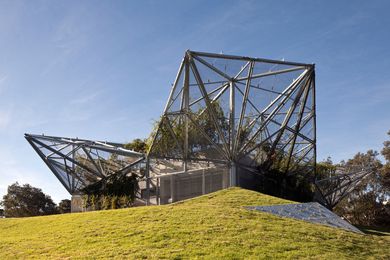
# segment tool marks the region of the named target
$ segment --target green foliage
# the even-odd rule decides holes
[[[108,177],[90,185],[84,188],[82,191],[85,195],[83,197],[83,206],[92,210],[110,209],[123,208],[130,207],[134,201],[139,190],[138,179],[137,175],[133,174],[129,175],[120,173],[108,176]]]
[[[151,145],[149,153],[156,155],[159,157],[172,157],[172,154],[179,149],[180,149],[175,142],[170,132],[169,127],[172,127],[173,129],[177,128],[176,132],[180,134],[181,132],[179,131],[182,127],[179,119],[177,123],[172,126],[168,126],[169,122],[167,118],[163,117],[156,123],[154,129],[152,133],[155,140]],[[180,139],[179,135],[178,137],[179,141]]]
[[[316,174],[317,179],[321,179],[329,177],[329,176],[334,174],[336,170],[336,165],[334,165],[330,157],[328,157],[326,161],[320,162],[316,164]]]
[[[360,192],[358,198],[350,198],[344,201],[336,207],[335,211],[345,217],[351,222],[356,225],[371,226],[390,226],[389,212],[386,213],[386,206],[381,203],[381,201],[378,201],[376,191],[368,191],[366,192]],[[387,211],[390,209],[388,206]],[[356,191],[355,194],[359,194]]]
[[[384,146],[381,152],[382,154],[385,158],[388,164],[389,162],[390,164],[390,141],[388,140],[384,142]],[[387,134],[388,134],[390,140],[390,130],[389,130]]]
[[[313,200],[314,194],[315,189],[312,180],[312,174],[303,173],[305,174],[297,173],[292,175],[288,175],[285,171],[282,171],[276,168],[271,168],[270,170],[263,172],[263,174],[260,178],[258,189],[261,192],[270,195],[275,196],[286,199],[291,200],[302,202],[308,202]]]
[[[238,128],[238,132],[240,132],[239,138],[238,140],[238,144],[242,145],[248,142],[249,140],[251,131],[253,127],[254,126],[250,127],[251,121],[250,117],[254,115],[250,115],[250,116],[244,119],[240,128],[239,130]],[[251,146],[255,144],[253,141],[252,143],[248,144]]]
[[[242,189],[232,188],[171,205],[147,207],[136,207],[127,209],[92,212],[20,219],[0,219],[0,259],[29,258],[43,258],[60,259],[77,258],[160,259],[312,259],[390,259],[390,233],[383,232],[379,235],[361,235],[337,229],[287,218],[278,217],[271,214],[246,210],[243,206],[283,204],[292,202]]]
[[[149,148],[148,144],[147,139],[141,139],[137,138],[132,141],[131,142],[124,145],[124,148],[138,152],[143,153],[147,153],[147,152]]]
[[[388,158],[385,156],[388,148],[389,141],[385,141],[382,153],[387,161],[385,165],[376,157],[380,154],[377,151],[370,150],[365,153],[358,153],[351,159],[344,163],[345,166],[356,165],[368,166],[373,167],[374,172],[366,178],[342,201],[336,206],[335,211],[338,214],[343,216],[354,224],[366,226],[390,226],[390,185],[390,173],[387,169],[389,162]]]
[[[384,157],[386,161],[385,165],[382,167],[381,174],[382,184],[385,190],[389,193],[390,193],[390,135],[390,131],[387,133],[389,137],[389,140],[388,140],[384,142],[384,146],[381,152],[381,153]]]
[[[172,116],[168,116],[161,118],[160,122],[156,124],[152,133],[153,138],[149,138],[150,141],[156,136],[155,142],[154,142],[150,152],[152,154],[161,157],[170,157],[183,158],[184,154],[183,154],[185,135],[186,120],[188,123],[188,138],[189,152],[193,155],[198,152],[204,152],[211,147],[210,139],[213,143],[218,144],[222,143],[217,128],[211,115],[210,109],[213,109],[216,116],[217,124],[222,132],[223,136],[228,140],[229,132],[228,122],[224,115],[223,110],[218,102],[213,102],[210,107],[206,108],[201,107],[196,111],[188,112],[188,116],[183,114]],[[204,135],[208,136],[207,140]],[[172,135],[174,132],[175,138]]]
[[[118,200],[117,196],[112,196],[111,199],[111,209],[117,209]]]
[[[101,208],[104,210],[112,209],[111,208],[111,197],[109,196],[103,196],[102,199],[102,204]]]
[[[219,134],[211,115],[211,109],[215,113],[216,119],[217,124],[226,140],[228,141],[229,133],[229,125],[227,119],[226,119],[222,108],[218,101],[216,101],[210,104],[212,105],[205,110],[201,109],[191,115],[195,119],[199,126],[214,143],[218,144],[221,142]],[[196,142],[197,138],[193,138],[195,142],[188,142],[193,144],[193,146],[200,146],[204,145],[206,146],[210,145],[208,142],[204,144],[197,144]],[[196,129],[190,129],[196,133],[200,132]]]
[[[289,161],[287,154],[282,150],[276,148],[273,154],[268,157],[266,156],[269,152],[271,148],[271,144],[264,144],[263,146],[258,148],[257,153],[263,156],[262,161],[259,162],[258,171],[262,173],[260,178],[258,191],[274,196],[277,196],[286,199],[303,202],[313,201],[315,189],[314,184],[314,177],[313,165],[309,164],[301,164],[292,158]]]
[[[127,208],[132,206],[133,202],[133,200],[128,196],[124,195],[120,196],[114,195],[84,195],[83,198],[84,202],[83,206],[88,209],[93,211],[96,210],[107,210],[112,209]]]
[[[71,200],[67,199],[64,199],[63,201],[62,199],[58,206],[58,209],[59,213],[63,214],[64,213],[70,213],[71,211]]]
[[[55,214],[59,212],[57,212],[56,204],[52,201],[51,197],[43,193],[41,189],[33,187],[28,184],[20,185],[16,182],[8,187],[7,194],[3,196],[2,204],[4,208],[4,213],[5,217],[23,217],[45,215]]]

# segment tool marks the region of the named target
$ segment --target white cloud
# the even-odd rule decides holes
[[[77,97],[71,100],[70,103],[73,104],[86,104],[94,100],[100,95],[101,91],[95,91],[95,92],[82,96]]]

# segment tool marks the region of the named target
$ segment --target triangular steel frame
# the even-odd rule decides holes
[[[260,172],[277,166],[288,174],[315,172],[316,154],[316,117],[314,64],[309,64],[218,54],[198,52],[188,50],[185,54],[170,92],[169,97],[157,128],[148,154],[150,158],[183,160],[185,166],[187,161],[207,160],[245,167],[255,168]]]
[[[331,210],[353,191],[365,178],[374,173],[374,169],[372,167],[356,166],[348,166],[340,167],[337,167],[336,171],[332,173],[326,178],[319,179],[315,181],[316,192],[316,199],[325,206]]]
[[[133,172],[134,168],[139,168],[139,164],[145,160],[144,154],[129,150],[124,148],[122,144],[108,142],[96,141],[74,138],[58,137],[41,135],[25,134],[26,139],[57,178],[71,195],[81,194],[81,190],[85,187],[109,176],[113,174]]]

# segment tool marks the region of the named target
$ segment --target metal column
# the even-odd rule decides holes
[[[236,168],[235,161],[234,153],[235,139],[235,87],[233,82],[231,80],[230,85],[230,100],[229,104],[230,114],[230,130],[230,136],[229,140],[230,146],[229,145],[230,151],[231,162],[230,175],[230,186],[236,186],[237,184]]]
[[[150,205],[150,160],[148,156],[146,159],[146,171],[145,175],[146,179],[146,205]]]
[[[184,84],[183,95],[184,102],[185,118],[185,127],[184,148],[184,163],[183,167],[184,172],[187,172],[188,168],[188,153],[189,149],[188,142],[189,122],[188,116],[189,110],[189,66],[188,57],[186,57],[184,62],[185,64]]]

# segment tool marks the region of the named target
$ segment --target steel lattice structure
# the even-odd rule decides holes
[[[288,174],[306,174],[315,172],[316,154],[316,118],[314,65],[301,63],[227,55],[186,51],[170,93],[160,121],[153,134],[153,139],[146,160],[143,154],[124,149],[122,144],[68,138],[26,134],[25,137],[55,175],[72,195],[80,195],[83,188],[113,174],[130,172],[134,169],[141,173],[143,185],[140,196],[146,199],[146,204],[164,204],[237,185],[248,188],[254,188],[262,180],[253,174],[268,172],[275,169]]]
[[[332,210],[339,202],[347,196],[368,176],[374,172],[373,167],[353,166],[348,167],[338,167],[335,172],[331,174],[326,178],[321,179],[315,181],[315,185],[317,192],[316,199],[327,207]]]
[[[184,162],[184,171],[188,161],[208,161],[227,164],[232,169],[231,178],[231,185],[235,185],[235,168],[248,169],[260,172],[274,167],[289,173],[299,172],[303,173],[315,171],[316,150],[315,76],[313,64],[309,64],[217,54],[186,51],[172,88],[148,154],[150,158],[156,158],[180,160]]]
[[[79,194],[83,188],[100,180],[112,174],[123,173],[128,173],[134,170],[139,172],[140,163],[144,161],[144,155],[140,153],[129,150],[123,148],[123,144],[86,140],[75,138],[56,137],[50,136],[25,134],[25,138],[67,190],[71,195]]]

